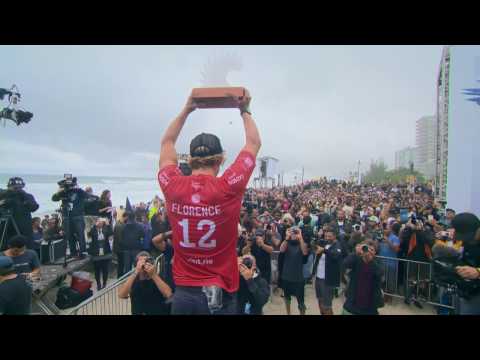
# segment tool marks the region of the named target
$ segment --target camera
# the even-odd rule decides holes
[[[361,225],[359,224],[355,224],[353,227],[354,231],[359,232],[361,228]]]
[[[57,182],[57,183],[61,189],[62,188],[65,192],[66,191],[73,189],[77,184],[77,179],[76,177],[72,177],[72,174],[65,174],[63,179]]]
[[[291,229],[292,234],[299,234],[300,228],[299,230],[298,226],[292,226]]]
[[[253,265],[253,262],[251,258],[249,257],[245,257],[244,259],[243,257],[242,264],[244,265],[249,269],[251,269]]]
[[[155,261],[153,257],[148,257],[145,259],[145,263],[143,267],[144,269],[145,265],[145,264],[149,264],[154,265],[155,263]]]
[[[363,245],[361,249],[363,253],[368,253],[369,251],[369,247],[367,245]]]
[[[417,219],[415,215],[412,215],[411,218],[411,223],[414,225],[418,224],[417,223]]]

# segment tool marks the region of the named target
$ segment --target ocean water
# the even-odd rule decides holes
[[[77,176],[79,186],[83,189],[87,186],[91,186],[95,195],[100,196],[103,190],[107,189],[111,191],[112,197],[112,202],[114,206],[125,205],[127,195],[132,204],[150,201],[157,195],[161,198],[164,198],[159,186],[158,181],[154,178],[143,178],[95,176]],[[8,174],[0,174],[0,188],[5,190],[9,178],[16,176],[22,177],[26,185],[24,190],[33,195],[40,206],[34,215],[39,216],[52,213],[59,208],[60,203],[51,201],[51,197],[58,189],[58,181],[63,179],[63,175],[30,175]]]

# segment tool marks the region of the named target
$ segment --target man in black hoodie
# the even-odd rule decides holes
[[[239,258],[240,285],[237,294],[237,313],[241,315],[245,314],[256,315],[263,315],[263,307],[268,301],[270,294],[270,289],[269,285],[265,279],[259,275],[259,273],[256,267],[256,259],[251,255],[245,255]]]

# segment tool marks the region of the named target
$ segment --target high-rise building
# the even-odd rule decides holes
[[[405,168],[410,169],[410,168],[412,164],[415,170],[416,168],[416,163],[415,165],[416,157],[416,148],[412,147],[408,147],[401,150],[395,152],[395,169]]]
[[[480,151],[478,151],[478,138],[480,131],[480,46],[468,45],[470,46],[446,46],[443,50],[437,82],[436,145],[435,180],[435,196],[437,200],[445,202],[446,206],[460,212],[472,212],[480,216]]]
[[[435,152],[436,132],[436,128],[435,124],[436,120],[434,116],[425,116],[416,121],[416,147],[417,147],[415,163],[416,169],[424,175],[428,179],[433,179],[435,172]]]

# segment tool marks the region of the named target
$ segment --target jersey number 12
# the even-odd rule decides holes
[[[216,226],[214,222],[210,220],[201,220],[197,225],[197,230],[202,231],[205,226],[208,226],[208,231],[199,239],[198,243],[198,248],[207,249],[211,249],[216,247],[216,239],[210,239],[216,228]],[[189,241],[189,219],[184,219],[178,223],[182,227],[183,231],[183,239],[180,243],[181,247],[193,248],[197,247],[196,244]]]

